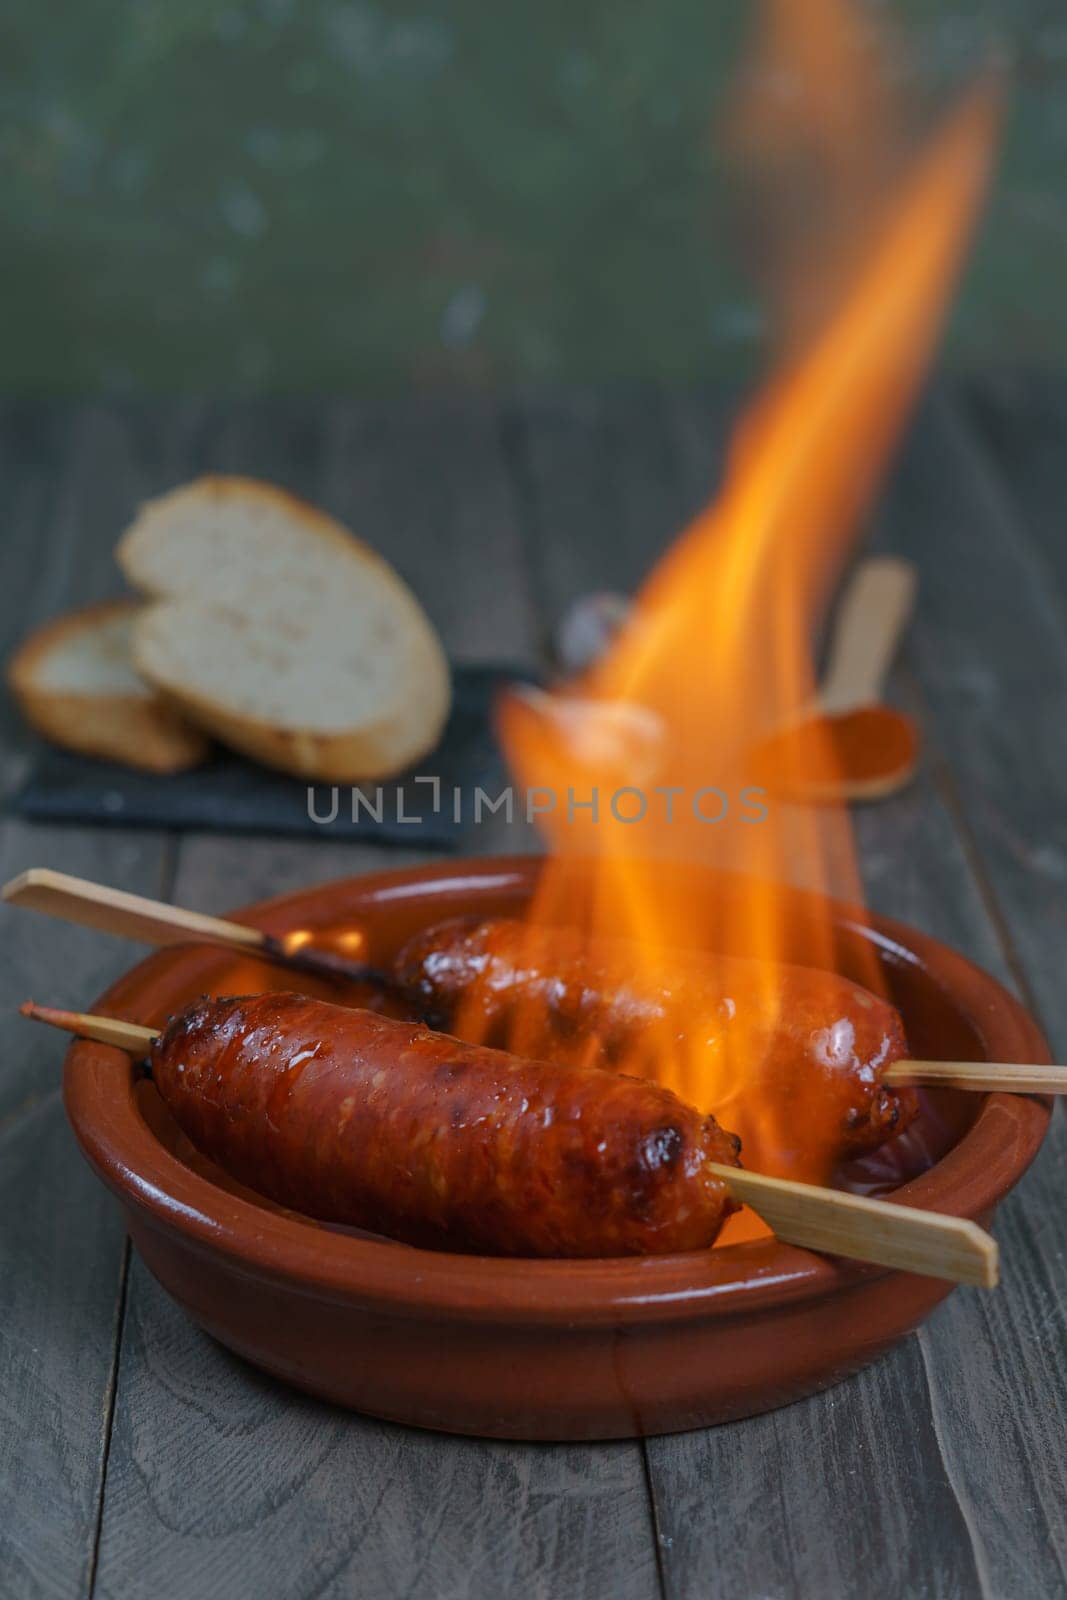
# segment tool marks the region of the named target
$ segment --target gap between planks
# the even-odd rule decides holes
[[[96,1502],[86,1586],[88,1600],[94,1596],[99,1563],[108,1472],[116,1410],[129,1289],[132,1246],[128,1232],[124,1239],[120,1267],[116,1311],[114,1341],[105,1398]],[[172,900],[177,879],[182,836],[169,829],[164,836],[159,878],[159,897],[168,902]]]

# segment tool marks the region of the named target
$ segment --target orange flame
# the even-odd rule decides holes
[[[576,925],[594,936],[633,941],[643,975],[662,980],[679,950],[742,951],[759,958],[764,1024],[778,1002],[775,966],[790,948],[783,885],[795,883],[856,902],[861,898],[844,809],[778,806],[746,784],[754,747],[810,701],[815,690],[812,633],[922,377],[988,177],[1000,102],[994,85],[982,84],[962,100],[922,153],[897,172],[887,194],[857,221],[857,193],[872,182],[873,157],[846,146],[858,133],[854,114],[889,100],[855,13],[839,0],[778,1],[770,9],[779,61],[784,47],[802,86],[795,109],[831,167],[853,225],[829,230],[837,308],[785,358],[738,427],[722,491],[683,534],[645,585],[632,619],[606,657],[581,680],[551,694],[514,693],[501,709],[502,734],[519,782],[555,797],[541,817],[551,852],[531,918],[539,926]],[[741,1033],[726,1053],[663,1038],[653,1070],[659,1079],[716,1114],[739,1101],[757,1076],[756,1037]],[[729,918],[701,879],[665,867],[664,858],[724,866],[745,873],[743,892],[729,898]],[[745,1135],[749,1163],[774,1170],[770,1110],[764,1140]],[[830,915],[805,956],[811,966],[833,967]],[[477,1034],[478,997],[472,996],[460,1032]],[[527,1017],[514,1044],[537,1041],[537,1019]],[[879,986],[873,957],[865,982]]]

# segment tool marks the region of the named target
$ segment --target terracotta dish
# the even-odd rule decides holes
[[[332,1230],[279,1208],[229,1181],[185,1144],[155,1091],[118,1049],[76,1041],[67,1058],[63,1093],[81,1149],[123,1205],[132,1238],[150,1270],[198,1323],[231,1349],[293,1385],[358,1410],[430,1428],[491,1436],[556,1440],[623,1437],[694,1428],[767,1410],[838,1382],[878,1356],[922,1320],[951,1289],[946,1283],[818,1256],[765,1237],[682,1255],[595,1261],[528,1261],[429,1253],[372,1236]],[[847,908],[833,907],[838,967],[848,974],[863,940],[873,942],[918,1057],[1048,1061],[1047,1047],[1032,1020],[996,981],[932,938],[879,919],[868,929]],[[277,935],[300,927],[341,949],[363,938],[361,954],[382,965],[414,930],[447,915],[513,913],[529,898],[538,866],[532,859],[449,862],[343,881],[271,901],[236,915]],[[895,1199],[986,1222],[1033,1158],[1048,1126],[1051,1103],[1042,1097],[930,1092],[924,1111],[924,1170],[895,1191]],[[132,970],[92,1008],[154,1026],[196,995],[291,987],[293,978],[212,948],[178,947],[159,952]],[[798,960],[820,903],[797,893],[789,911]],[[730,895],[737,884],[709,876],[708,893]]]

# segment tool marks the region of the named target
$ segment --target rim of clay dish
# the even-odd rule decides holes
[[[68,1051],[63,1084],[67,1110],[82,1150],[109,1187],[151,1227],[176,1234],[192,1249],[227,1258],[233,1269],[286,1281],[304,1293],[415,1316],[561,1324],[682,1319],[743,1313],[777,1302],[834,1294],[888,1269],[816,1255],[769,1238],[669,1256],[586,1260],[535,1260],[451,1254],[329,1231],[299,1216],[267,1209],[220,1188],[188,1167],[159,1142],[136,1105],[134,1068],[126,1053],[79,1040]],[[985,1217],[1031,1164],[1047,1129],[1052,1104],[1047,1097],[991,1094],[960,1141],[932,1168],[893,1193],[893,1201],[973,1218]],[[1034,1021],[997,980],[939,941],[883,917],[859,920],[849,908],[834,904],[837,926],[870,939],[891,962],[917,964],[966,1014],[980,1020],[990,1060],[1046,1062],[1049,1050]],[[231,916],[277,933],[302,922],[326,900],[342,916],[357,898],[364,918],[370,902],[470,889],[485,893],[527,892],[537,873],[536,858],[439,862],[343,880],[255,904]],[[158,952],[138,965],[103,995],[94,1008],[133,1020],[150,1015],[153,997],[180,970],[194,983],[221,955],[204,947],[180,947]]]

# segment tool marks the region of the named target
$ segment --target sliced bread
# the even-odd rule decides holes
[[[117,559],[130,582],[154,599],[137,622],[132,648],[135,667],[169,702],[229,745],[270,766],[320,781],[353,782],[392,775],[411,765],[437,744],[450,706],[448,665],[436,633],[413,594],[386,561],[327,515],[271,485],[243,478],[209,476],[148,503],[118,545]]]
[[[130,659],[131,635],[139,604],[129,599],[95,605],[57,618],[30,634],[8,665],[7,682],[29,724],[48,739],[74,751],[159,773],[171,773],[197,765],[206,755],[210,744],[204,734],[166,704],[135,672]]]

